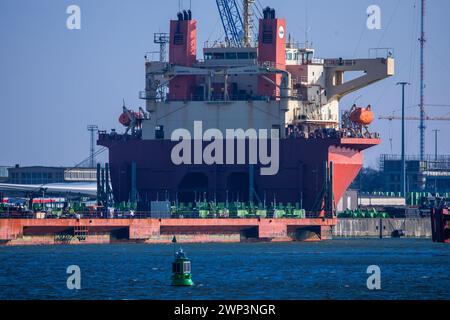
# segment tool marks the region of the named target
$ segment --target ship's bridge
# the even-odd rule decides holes
[[[199,60],[196,66],[201,67],[233,67],[240,66],[257,65],[257,48],[251,47],[212,47],[210,48],[204,48],[204,60]]]
[[[324,61],[323,59],[319,59],[314,57],[314,49],[310,48],[307,45],[303,46],[297,43],[289,42],[286,45],[286,65],[307,65],[316,64],[323,65]]]

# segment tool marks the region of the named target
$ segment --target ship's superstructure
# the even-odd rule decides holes
[[[185,202],[209,201],[227,203],[234,201],[253,202],[260,205],[283,203],[296,204],[310,211],[323,211],[328,200],[330,211],[360,170],[363,160],[362,151],[379,143],[378,136],[367,130],[367,124],[347,115],[341,122],[339,102],[343,96],[394,74],[394,59],[390,56],[371,59],[317,59],[313,49],[290,40],[285,19],[277,17],[275,9],[266,8],[259,22],[258,39],[253,46],[247,39],[245,45],[233,46],[230,42],[205,44],[202,57],[197,58],[197,23],[190,11],[179,13],[177,19],[170,21],[169,48],[169,62],[145,60],[146,82],[140,97],[146,101],[146,109],[136,113],[124,107],[121,123],[127,126],[127,135],[101,132],[98,143],[109,148],[112,183],[115,201],[139,201],[146,209],[151,201],[166,200],[178,203]],[[182,128],[195,137],[195,125],[201,121],[202,131],[213,129],[223,132],[232,129],[278,132],[269,136],[269,140],[279,136],[279,169],[275,175],[265,176],[259,174],[260,163],[204,163],[174,164],[170,155],[177,142],[172,139],[175,131]],[[359,72],[361,76],[345,82],[345,72]],[[251,136],[245,136],[248,145]],[[208,143],[201,141],[203,147]]]
[[[259,35],[257,47],[231,47],[221,43],[204,47],[202,60],[196,58],[197,24],[188,13],[187,20],[180,14],[178,20],[171,21],[169,62],[146,61],[146,89],[140,96],[147,100],[147,109],[151,117],[143,122],[142,139],[170,138],[170,133],[177,128],[191,128],[194,120],[202,120],[204,128],[279,128],[281,138],[293,132],[306,136],[317,129],[326,128],[339,129],[339,100],[347,94],[392,75],[394,71],[394,60],[390,58],[345,60],[341,58],[331,59],[318,59],[314,57],[314,51],[290,40],[286,41],[286,21],[277,17],[272,9],[259,23]],[[344,73],[360,71],[365,73],[360,77],[344,83]],[[166,97],[159,94],[165,86],[169,86],[169,93]],[[154,128],[161,128],[161,132],[156,132]]]

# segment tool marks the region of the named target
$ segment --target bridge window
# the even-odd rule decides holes
[[[214,54],[213,52],[213,57],[214,59],[221,60],[225,58],[225,57],[224,53],[219,52],[215,52]]]
[[[230,52],[226,53],[226,59],[230,60],[234,60],[238,57],[237,56],[236,52]]]
[[[249,57],[248,52],[239,52],[237,53],[238,59],[246,60],[250,58]]]
[[[225,52],[227,53],[221,52],[206,52],[208,53],[204,53],[204,59],[205,61],[210,60],[221,60],[225,59],[230,60],[249,60],[249,59],[253,60],[257,59],[257,53],[255,52]]]

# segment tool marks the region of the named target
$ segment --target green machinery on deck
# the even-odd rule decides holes
[[[212,202],[197,202],[195,203],[173,203],[171,207],[171,213],[172,217],[183,218],[188,218],[194,216],[201,218],[264,218],[268,217],[272,218],[306,218],[306,213],[299,203],[293,204],[289,203],[285,204],[279,203],[268,206],[261,203],[260,204],[241,202],[220,203]]]

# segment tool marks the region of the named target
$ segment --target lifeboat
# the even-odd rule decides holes
[[[350,119],[352,122],[366,126],[370,125],[373,122],[374,118],[374,114],[371,110],[371,106],[370,105],[366,108],[360,107],[354,107],[350,115]]]

